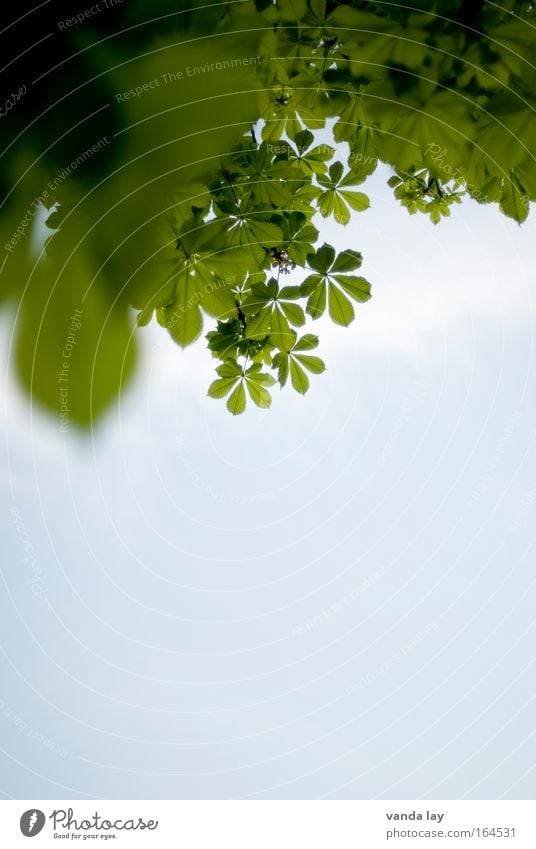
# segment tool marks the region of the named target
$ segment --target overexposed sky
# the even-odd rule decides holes
[[[347,331],[323,322],[318,330],[328,371],[315,379],[306,398],[275,389],[272,411],[252,410],[233,420],[222,403],[205,397],[213,363],[201,344],[181,352],[157,326],[139,330],[146,354],[135,382],[93,436],[61,435],[57,422],[29,405],[9,376],[3,387],[2,494],[4,613],[0,619],[0,762],[5,797],[254,798],[530,798],[534,796],[533,676],[534,449],[534,221],[520,227],[492,209],[467,201],[438,227],[397,207],[380,169],[367,184],[373,206],[344,229],[326,224],[324,240],[364,253],[363,273],[373,284],[373,300],[356,308],[357,320]],[[26,581],[38,573],[44,592],[36,597]],[[10,329],[4,320],[2,338],[6,349]]]

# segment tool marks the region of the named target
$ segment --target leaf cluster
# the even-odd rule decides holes
[[[350,189],[358,179],[338,161],[325,165],[335,151],[326,145],[314,145],[314,133],[302,129],[294,139],[275,144],[265,140],[258,144],[252,136],[243,140],[234,153],[222,159],[218,172],[208,186],[196,186],[195,196],[181,198],[168,217],[176,235],[165,266],[165,279],[153,278],[153,286],[144,291],[146,301],[138,317],[139,324],[147,324],[153,313],[180,346],[188,346],[201,335],[204,315],[218,319],[216,328],[207,333],[208,346],[214,358],[220,362],[216,370],[219,376],[208,391],[213,398],[229,396],[227,407],[235,415],[245,410],[247,396],[259,407],[267,408],[271,403],[270,389],[274,384],[273,370],[281,387],[285,386],[290,373],[290,385],[302,395],[310,388],[306,372],[320,374],[325,366],[319,358],[303,353],[319,343],[317,337],[307,334],[299,340],[297,330],[328,312],[330,319],[346,327],[356,318],[352,302],[365,302],[370,296],[370,286],[364,278],[353,273],[361,266],[362,254],[350,249],[337,255],[329,244],[316,249],[319,232],[311,220],[316,211],[346,225],[350,219],[349,208],[362,211],[368,207],[368,197]],[[288,275],[298,279],[293,285],[284,285]]]
[[[381,162],[389,166],[394,197],[411,214],[422,213],[437,225],[466,195],[478,203],[496,204],[501,212],[521,224],[536,198],[534,4],[523,0],[488,3],[453,0],[415,0],[410,4],[329,0],[244,0],[238,3],[156,0],[147,16],[146,0],[129,0],[114,12],[122,38],[102,38],[100,15],[61,33],[54,68],[46,61],[47,75],[1,120],[6,142],[1,182],[6,198],[0,223],[6,254],[1,274],[0,303],[18,300],[14,357],[25,387],[49,409],[59,410],[58,375],[73,310],[83,312],[69,379],[69,413],[76,422],[90,424],[132,375],[136,358],[129,310],[135,308],[140,326],[155,318],[181,347],[192,344],[205,332],[218,374],[209,394],[227,398],[231,413],[241,413],[247,400],[267,408],[275,383],[306,393],[310,376],[323,370],[306,324],[325,316],[344,328],[354,320],[356,306],[370,298],[370,285],[359,273],[362,257],[353,244],[338,254],[318,233],[325,218],[344,226],[370,205],[362,185]],[[36,264],[32,238],[38,231],[36,210],[48,209],[46,251]],[[22,77],[13,27],[14,54],[7,53],[8,84],[16,91]],[[36,81],[42,71],[31,64],[49,46],[21,54]],[[199,68],[175,83],[172,76],[189,67]],[[86,153],[99,138],[98,154]],[[243,68],[244,56],[256,59]]]

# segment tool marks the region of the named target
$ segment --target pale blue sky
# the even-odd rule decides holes
[[[277,390],[271,412],[249,411],[242,418],[231,418],[222,403],[204,397],[213,365],[202,344],[183,353],[156,326],[139,331],[146,355],[136,382],[91,439],[59,433],[57,422],[31,408],[9,376],[3,388],[1,507],[3,600],[0,621],[0,793],[17,798],[375,798],[533,798],[535,790],[533,585],[535,506],[534,394],[535,352],[534,222],[520,228],[493,209],[467,202],[438,227],[397,207],[380,169],[368,184],[373,206],[345,229],[325,226],[325,240],[361,250],[374,295],[349,330],[321,326],[321,352],[329,366],[304,398]],[[34,595],[25,581],[38,571],[42,595]],[[4,319],[2,341],[7,351],[9,327]]]

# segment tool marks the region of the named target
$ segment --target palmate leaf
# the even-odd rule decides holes
[[[138,325],[148,324],[156,307],[159,323],[166,328],[174,340],[183,347],[195,341],[202,331],[203,323],[201,308],[211,317],[226,318],[234,313],[236,306],[233,290],[241,279],[240,270],[251,264],[246,251],[232,247],[226,247],[211,252],[201,250],[206,245],[197,235],[190,239],[188,232],[185,239],[180,242],[180,249],[175,250],[175,259],[168,262],[168,279],[142,310],[138,318]],[[224,273],[228,276],[218,276],[217,271]],[[199,253],[193,252],[198,247]]]
[[[299,265],[305,265],[308,254],[313,251],[313,246],[318,237],[318,229],[308,221],[307,217],[304,213],[297,211],[293,211],[282,215],[274,216],[273,221],[279,226],[282,236],[281,246],[288,254],[290,260]]]
[[[317,375],[325,372],[325,363],[318,357],[303,353],[303,351],[314,350],[318,344],[318,337],[308,334],[298,340],[294,332],[292,343],[284,350],[275,355],[273,362],[273,367],[278,369],[278,381],[282,387],[286,385],[289,375],[293,388],[302,395],[308,391],[310,383],[307,371]]]
[[[482,120],[476,140],[478,145],[474,151],[474,156],[492,172],[503,177],[529,158],[534,163],[533,151],[535,127],[534,107],[530,110],[520,110],[517,96],[513,93],[504,90],[493,96],[486,105],[486,113]]]
[[[263,308],[247,322],[246,333],[247,338],[255,340],[255,338],[259,340],[270,334],[272,322],[272,312],[271,308]]]
[[[252,146],[248,149],[239,153],[235,156],[234,161],[239,171],[237,181],[240,187],[250,192],[255,202],[261,209],[266,210],[272,207],[287,207],[294,191],[299,186],[303,185],[304,181],[299,169],[294,165],[290,164],[288,158],[280,157],[279,151],[285,146],[281,145],[275,146],[265,141],[258,147]]]
[[[429,61],[433,52],[427,43],[426,16],[416,14],[408,17],[402,30],[399,19],[374,14],[366,10],[353,8],[340,4],[330,15],[329,22],[338,34],[342,44],[341,50],[361,61],[376,64],[380,62],[387,67],[395,65],[420,70],[424,61]]]
[[[160,247],[153,250],[148,256],[135,270],[129,282],[129,297],[131,305],[140,312],[137,320],[139,325],[143,326],[149,323],[156,309],[166,306],[173,299],[177,276],[184,267],[176,248],[176,237],[167,219],[165,225],[161,227],[158,234],[160,243]],[[55,233],[53,239],[58,238]]]
[[[276,347],[284,347],[292,337],[290,325],[301,326],[305,323],[305,316],[302,308],[293,302],[301,296],[301,289],[297,287],[284,287],[280,289],[276,280],[272,278],[265,284],[256,284],[252,286],[251,292],[242,305],[241,308],[247,319],[245,333],[247,338],[261,340],[268,334]]]
[[[307,174],[323,175],[327,173],[327,167],[326,162],[332,159],[335,152],[334,148],[326,144],[321,144],[311,149],[311,145],[314,141],[314,134],[309,130],[303,130],[295,135],[294,140],[297,148],[297,152],[289,145],[289,161],[296,163],[300,170]]]
[[[331,319],[339,325],[348,326],[355,318],[354,308],[347,295],[355,301],[364,302],[370,298],[370,284],[362,277],[340,272],[354,270],[360,267],[362,259],[358,252],[350,250],[344,251],[336,257],[334,248],[330,245],[324,244],[316,253],[308,256],[308,264],[316,272],[308,276],[301,286],[302,293],[308,297],[307,312],[315,320],[324,314],[327,306]]]
[[[470,99],[449,90],[438,90],[436,84],[422,83],[419,91],[410,91],[401,101],[390,83],[386,82],[377,86],[375,90],[381,104],[381,127],[389,130],[378,135],[378,150],[382,160],[393,164],[400,170],[407,171],[422,159],[426,159],[432,140],[436,149],[448,151],[448,164],[453,170],[465,167],[470,158],[471,148],[469,141],[474,134],[474,107]]]
[[[199,292],[199,302],[204,310],[209,316],[219,318],[227,318],[234,314],[236,307],[236,302],[234,292],[238,280],[235,276],[221,277],[211,273],[206,262],[199,260],[193,265],[193,275]]]
[[[352,85],[348,93],[341,97],[339,108],[339,120],[334,124],[333,131],[334,139],[338,142],[347,141],[351,148],[358,143],[358,139],[362,139],[359,133],[361,128],[371,128],[373,124],[373,119],[367,106],[367,98],[364,93],[365,87],[361,85]]]
[[[223,361],[229,358],[234,359],[240,356],[246,357],[250,362],[271,365],[271,353],[274,347],[268,336],[262,338],[258,340],[253,340],[245,337],[243,322],[236,318],[225,321],[219,321],[216,330],[210,331],[207,335],[208,347],[214,357]]]
[[[230,287],[236,285],[256,262],[252,257],[249,245],[244,246],[229,237],[229,223],[218,218],[205,223],[198,218],[191,218],[184,225],[179,235],[173,258],[168,254],[166,270],[168,278],[177,277],[186,269],[197,274],[207,288],[213,282],[216,276]],[[217,292],[223,287],[217,286]],[[216,314],[213,309],[211,314]]]
[[[351,208],[355,211],[363,211],[370,207],[370,202],[368,196],[361,192],[350,191],[347,187],[362,181],[351,170],[343,177],[343,165],[339,162],[335,162],[329,167],[329,177],[318,176],[318,181],[325,190],[318,199],[318,208],[324,218],[333,215],[338,224],[347,225],[351,220]]]
[[[220,218],[216,221],[208,223],[220,228],[218,240],[222,247],[234,248],[238,255],[238,260],[243,259],[245,270],[255,269],[261,265],[266,255],[266,249],[280,244],[282,235],[280,228],[272,220],[272,213],[263,208],[257,206],[251,192],[247,192],[237,201],[217,201],[220,214],[226,215],[225,219]],[[231,263],[234,258],[231,251]]]
[[[326,274],[333,264],[336,256],[336,252],[333,246],[324,243],[316,252],[309,255],[308,258],[308,263],[310,267],[322,274]]]
[[[301,120],[307,129],[318,130],[325,127],[326,119],[332,115],[332,107],[329,88],[324,79],[320,68],[313,64],[304,62],[298,75],[291,80],[295,88],[294,103]]]
[[[229,394],[227,408],[234,416],[243,413],[246,408],[246,391],[255,405],[263,409],[269,408],[271,404],[271,396],[267,388],[274,385],[276,381],[270,374],[263,373],[261,364],[256,363],[245,370],[233,359],[229,359],[216,369],[219,376],[209,387],[208,396],[219,400]]]
[[[458,182],[452,182],[452,188],[444,184],[427,169],[413,170],[408,173],[398,172],[388,180],[388,185],[395,190],[394,195],[411,215],[421,210],[429,215],[432,223],[437,224],[442,218],[450,216],[450,207],[456,203],[461,203],[464,192],[457,191]]]
[[[268,141],[278,141],[285,134],[291,138],[302,129],[302,125],[297,110],[292,87],[288,85],[277,85],[270,91],[261,93],[259,98],[260,104],[260,116],[265,122],[262,131],[262,139]]]
[[[227,244],[231,247],[241,247],[243,256],[247,259],[248,268],[259,266],[265,257],[265,247],[278,245],[281,240],[281,232],[277,226],[269,221],[261,218],[266,213],[259,213],[258,218],[239,219],[227,232]]]
[[[234,278],[225,279],[214,276],[202,260],[199,259],[188,264],[182,264],[182,270],[173,280],[173,296],[165,306],[157,309],[160,324],[167,328],[172,338],[183,347],[193,343],[200,336],[203,326],[203,319],[201,308],[210,316],[221,318],[227,318],[235,312],[236,308],[235,298],[233,292]],[[139,323],[147,323],[152,313],[152,307],[140,313]]]
[[[292,197],[292,200],[288,207],[287,211],[297,210],[304,214],[309,221],[312,218],[316,211],[315,205],[317,200],[321,193],[321,189],[311,183],[306,183],[295,191]]]
[[[214,357],[223,360],[230,358],[236,358],[240,352],[244,354],[247,352],[247,345],[242,345],[242,338],[240,322],[237,318],[233,318],[226,321],[218,321],[216,330],[210,331],[206,336],[208,343],[208,347]]]
[[[278,282],[272,277],[265,283],[256,283],[251,285],[248,296],[242,303],[241,308],[246,316],[256,314],[267,306],[272,304],[276,300],[279,290]]]

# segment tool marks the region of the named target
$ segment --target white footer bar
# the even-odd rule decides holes
[[[382,847],[468,847],[486,849],[536,849],[536,804],[531,801],[466,801],[438,800],[422,802],[403,800],[379,801],[179,801],[123,800],[87,801],[0,801],[0,846],[9,848],[23,846],[43,847],[72,845],[125,847],[134,846],[198,849],[378,849]],[[35,843],[29,844],[29,838],[35,838]]]

